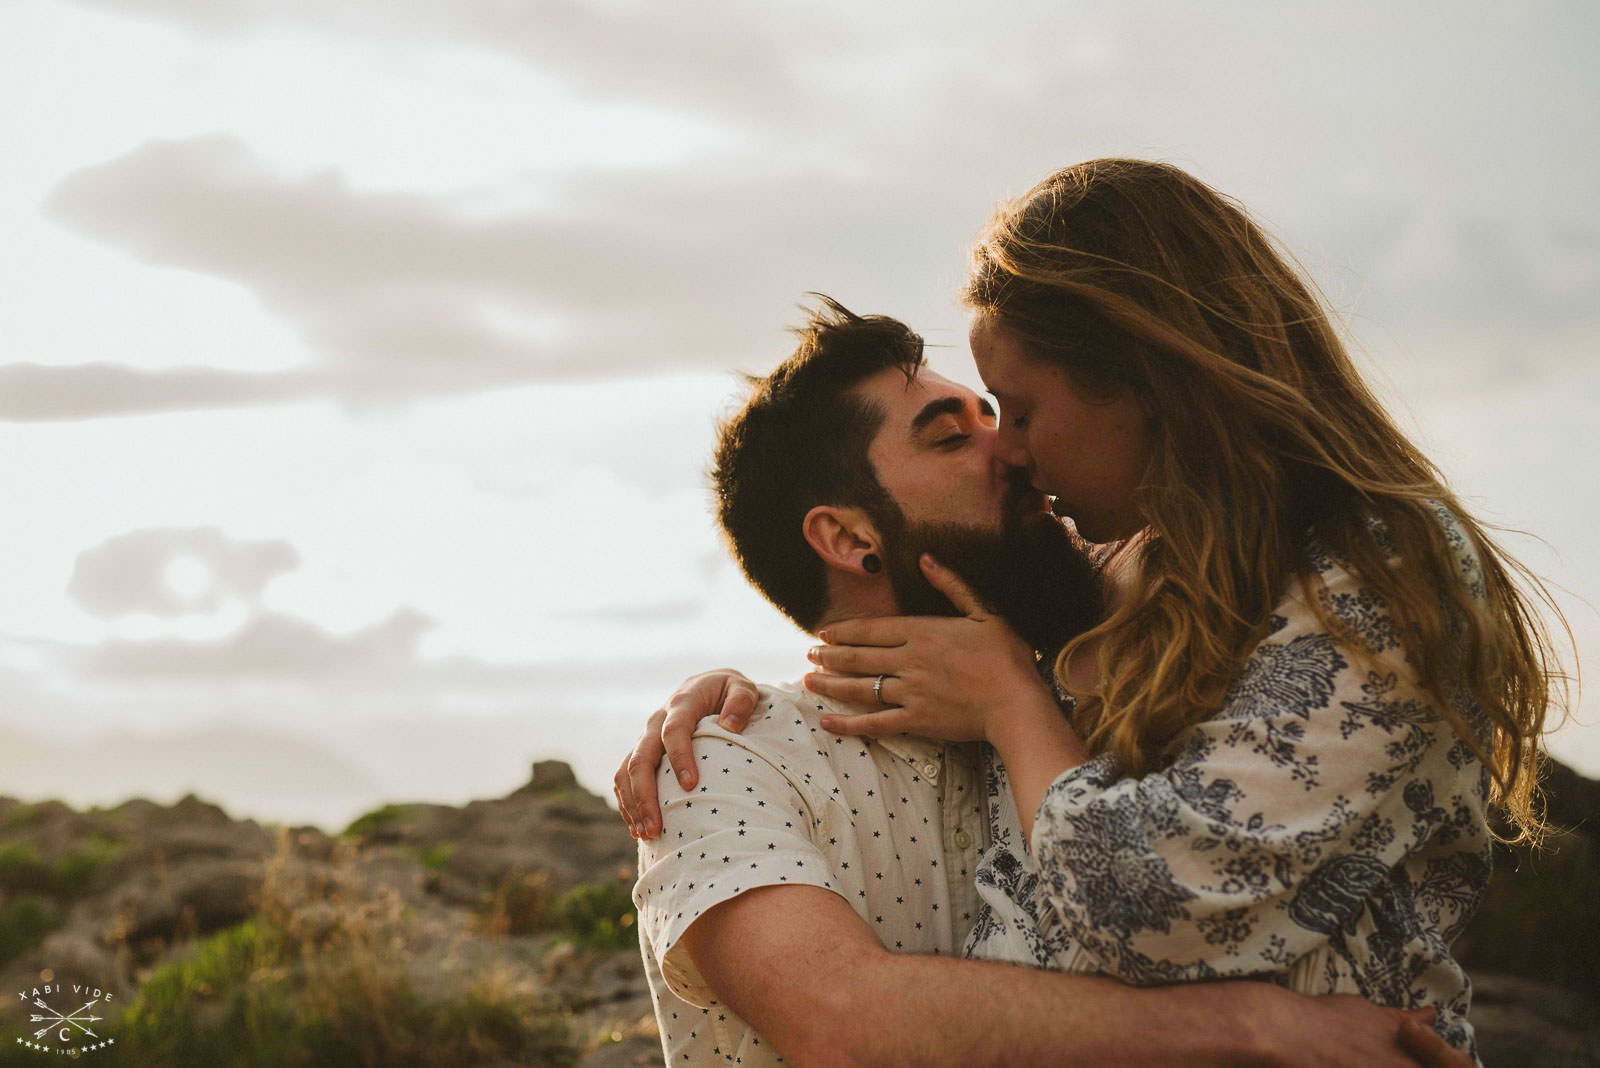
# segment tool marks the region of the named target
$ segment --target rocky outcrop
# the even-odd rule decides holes
[[[310,828],[263,827],[191,796],[167,807],[136,799],[114,808],[78,812],[56,802],[29,805],[0,797],[0,982],[8,992],[36,987],[44,974],[101,984],[130,1004],[143,983],[206,936],[266,916],[310,946],[359,922],[394,943],[375,952],[404,959],[409,990],[425,1001],[449,1002],[489,984],[548,1009],[589,1064],[652,1063],[660,1054],[637,948],[621,937],[590,938],[597,908],[624,922],[636,848],[605,802],[581,789],[565,763],[539,763],[529,783],[506,798],[449,806],[421,804],[387,805],[359,819],[341,836]],[[600,902],[574,921],[562,911],[574,893],[580,903]],[[7,1031],[19,1031],[19,1019],[0,1019]],[[563,939],[563,924],[578,933]]]

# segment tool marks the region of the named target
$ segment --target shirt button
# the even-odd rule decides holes
[[[970,847],[973,843],[972,836],[963,828],[959,828],[954,835],[954,843],[957,848],[964,850]]]
[[[921,772],[924,777],[930,780],[936,779],[939,771],[938,765],[930,761],[924,764],[921,769]]]

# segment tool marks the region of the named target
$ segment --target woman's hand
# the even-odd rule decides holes
[[[965,615],[958,618],[896,618],[848,621],[826,627],[821,636],[831,643],[814,650],[812,659],[827,670],[851,674],[809,674],[805,685],[814,692],[852,703],[886,705],[883,711],[853,716],[826,715],[820,725],[834,733],[876,736],[900,732],[953,741],[982,740],[991,743],[1005,765],[1018,806],[1024,838],[1030,843],[1034,815],[1050,785],[1061,773],[1086,761],[1090,756],[1037,671],[1034,653],[1002,620],[990,613],[954,573],[924,554],[920,562],[926,577]]]
[[[996,724],[1010,716],[1019,703],[1038,708],[1041,695],[1053,711],[1055,701],[1038,673],[1034,652],[1002,620],[985,607],[959,577],[926,554],[920,563],[930,583],[946,595],[963,615],[954,618],[904,617],[850,620],[830,625],[819,634],[827,644],[812,649],[811,660],[828,673],[810,673],[804,682],[810,691],[851,704],[882,707],[882,711],[852,716],[824,716],[821,726],[834,733],[873,736],[903,732],[952,741],[993,740]]]
[[[756,684],[731,668],[697,674],[684,681],[664,706],[650,716],[640,740],[614,775],[614,790],[620,813],[634,838],[649,839],[660,833],[661,820],[655,776],[664,755],[686,792],[699,781],[692,756],[691,738],[700,719],[716,714],[720,726],[734,733],[743,732],[755,707],[758,695]]]

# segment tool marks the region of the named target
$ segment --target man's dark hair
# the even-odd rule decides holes
[[[923,365],[923,339],[904,324],[886,316],[857,316],[829,297],[813,293],[821,303],[805,325],[794,330],[800,341],[796,351],[766,377],[746,376],[752,392],[743,409],[720,425],[711,473],[719,521],[734,555],[749,580],[773,603],[806,631],[816,630],[827,607],[826,567],[802,535],[803,518],[815,505],[860,506],[871,516],[899,515],[899,509],[880,484],[866,454],[886,415],[881,407],[851,393],[863,380],[885,369],[899,369],[909,382]]]

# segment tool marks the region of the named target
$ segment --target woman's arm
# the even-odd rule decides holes
[[[1105,972],[1141,983],[1285,972],[1311,949],[1335,941],[1376,1000],[1406,1005],[1422,995],[1412,987],[1424,965],[1448,962],[1448,943],[1475,907],[1487,877],[1486,775],[1467,745],[1456,737],[1405,658],[1384,606],[1350,574],[1335,567],[1326,573],[1325,606],[1362,641],[1360,645],[1328,633],[1305,601],[1287,600],[1268,637],[1254,650],[1219,713],[1183,734],[1172,763],[1140,778],[1123,777],[1104,757],[1069,771],[1050,787],[1037,813],[1033,841],[1049,913]]]

